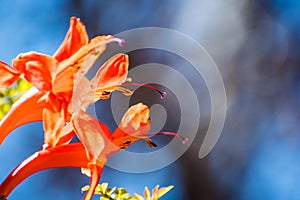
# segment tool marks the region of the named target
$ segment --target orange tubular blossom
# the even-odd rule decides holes
[[[49,148],[46,150],[42,150],[34,154],[28,158],[15,168],[1,184],[0,187],[0,199],[6,199],[16,186],[20,184],[24,179],[37,172],[47,169],[61,167],[79,167],[77,168],[87,167],[88,162],[88,158],[86,156],[85,150],[84,146],[80,143],[75,143],[69,144],[53,148]]]
[[[85,112],[86,111],[81,110],[73,116],[72,120],[75,131],[77,135],[85,147],[87,154],[89,158],[89,164],[87,170],[91,176],[91,180],[89,189],[86,194],[86,197],[91,197],[100,179],[102,170],[109,156],[118,151],[126,148],[130,145],[138,140],[145,140],[150,147],[155,147],[155,144],[148,138],[144,137],[150,129],[149,108],[145,105],[140,103],[130,107],[123,117],[119,125],[114,134],[111,134],[107,127],[100,122],[92,116]]]
[[[77,115],[73,117],[73,124],[76,132],[80,136],[86,137],[88,135],[88,140],[84,139],[82,140],[86,143],[77,143],[67,144],[55,147],[50,147],[35,153],[15,168],[1,184],[0,187],[0,199],[6,199],[16,186],[29,176],[39,171],[51,168],[66,167],[75,167],[87,169],[90,173],[90,188],[85,195],[84,199],[88,200],[92,198],[95,189],[99,181],[103,169],[109,156],[118,151],[126,148],[137,140],[141,139],[145,140],[145,137],[138,137],[145,135],[150,128],[149,111],[148,107],[140,103],[129,108],[122,119],[119,126],[113,134],[110,131],[105,125],[81,109]]]
[[[74,80],[78,74],[78,70],[82,68],[82,63],[90,56],[90,64],[81,72],[86,73],[93,63],[106,48],[107,43],[118,40],[110,36],[97,36],[89,41],[87,33],[84,25],[78,18],[72,17],[70,20],[70,26],[65,38],[61,45],[52,57],[50,56],[33,52],[24,53],[17,56],[13,61],[12,67],[0,61],[0,87],[6,87],[13,83],[21,77],[23,77],[33,85],[33,90],[28,94],[21,97],[7,114],[7,115],[0,123],[0,145],[8,134],[17,127],[30,122],[44,120],[45,142],[49,147],[53,147],[60,143],[60,137],[66,137],[62,130],[65,123],[70,120],[71,114],[69,113],[74,84]]]

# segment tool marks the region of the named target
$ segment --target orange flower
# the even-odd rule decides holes
[[[78,18],[72,17],[70,20],[70,27],[64,40],[61,45],[52,57],[47,55],[31,52],[18,55],[13,61],[13,68],[0,61],[0,88],[9,86],[21,77],[25,77],[34,87],[30,90],[15,103],[10,111],[0,122],[0,145],[10,132],[19,126],[30,122],[44,120],[45,144],[52,146],[60,145],[60,137],[64,137],[64,142],[69,141],[71,137],[67,138],[65,133],[61,131],[66,123],[70,120],[71,115],[69,111],[73,92],[74,80],[78,74],[79,68],[83,74],[87,72],[97,58],[105,49],[107,43],[114,41],[123,42],[111,36],[98,36],[89,41],[85,27]],[[89,63],[83,67],[85,60]]]
[[[10,111],[0,123],[0,144],[10,132],[17,127],[30,122],[44,120],[45,140],[44,148],[27,159],[16,168],[11,173],[0,186],[0,199],[5,199],[18,184],[33,173],[46,169],[60,167],[78,167],[84,169],[84,173],[90,176],[90,188],[83,199],[91,199],[101,176],[102,171],[109,156],[118,151],[126,148],[137,140],[145,140],[150,147],[156,147],[147,133],[150,129],[149,108],[145,105],[140,103],[130,107],[123,117],[118,127],[113,133],[102,123],[86,112],[87,107],[98,100],[109,98],[112,91],[118,90],[129,96],[131,91],[121,86],[130,85],[123,83],[127,80],[128,68],[128,56],[124,54],[118,54],[107,61],[98,71],[93,79],[89,81],[85,75],[98,57],[105,49],[107,43],[114,41],[122,43],[122,40],[108,36],[99,36],[89,41],[84,25],[77,19],[72,16],[69,30],[62,44],[56,52],[53,57],[33,52],[21,54],[13,61],[13,68],[0,61],[0,87],[5,87],[11,84],[21,77],[25,77],[34,86],[14,104]],[[75,134],[80,138],[81,143],[68,144]],[[132,84],[136,86],[146,86],[159,92],[163,98],[165,94],[152,86],[141,84]],[[178,135],[173,133],[163,132],[162,134]]]
[[[11,192],[24,180],[31,175],[39,171],[51,168],[66,167],[76,167],[80,168],[83,167],[87,167],[88,159],[85,150],[84,146],[80,143],[75,143],[71,144],[63,145],[53,148],[51,148],[37,152],[28,158],[15,168],[0,185],[0,199],[6,199]]]
[[[112,57],[101,66],[98,71],[90,82],[80,70],[79,73],[80,74],[75,80],[72,99],[72,113],[76,113],[81,109],[85,110],[91,104],[101,99],[108,99],[112,91],[116,90],[120,90],[125,94],[130,95],[131,91],[125,88],[121,88],[121,84],[124,83],[127,79],[129,62],[127,54],[118,54]],[[90,63],[85,63],[84,66],[88,65]]]
[[[84,76],[85,72],[85,68],[89,68],[89,62],[86,62],[79,71],[74,83],[72,99],[72,103],[69,109],[72,109],[72,121],[63,128],[57,141],[61,144],[67,143],[72,136],[76,133],[81,141],[79,144],[68,144],[55,147],[48,147],[26,160],[11,173],[0,186],[0,197],[6,198],[17,185],[27,177],[36,172],[42,170],[55,167],[79,167],[84,169],[83,172],[90,176],[90,188],[83,199],[91,199],[95,189],[100,179],[102,171],[106,163],[109,156],[118,151],[126,148],[137,140],[145,140],[150,147],[157,147],[148,137],[147,133],[150,129],[149,108],[145,105],[140,103],[129,108],[123,117],[118,127],[113,133],[102,123],[87,113],[85,111],[88,105],[100,99],[108,98],[113,90],[120,90],[126,94],[131,94],[131,91],[121,87],[127,78],[128,70],[128,56],[124,54],[118,54],[110,59],[99,69],[94,78],[90,81]]]
[[[91,198],[98,183],[101,175],[102,169],[106,163],[109,156],[121,149],[126,149],[130,145],[138,140],[145,140],[150,147],[156,147],[152,140],[146,137],[149,130],[150,130],[149,109],[146,105],[140,103],[130,107],[123,117],[118,127],[112,135],[106,126],[90,115],[81,109],[74,115],[72,120],[75,131],[77,135],[85,147],[89,160],[88,168],[83,170],[88,176],[91,176],[91,180],[89,189],[86,195],[87,197]]]
[[[81,110],[73,118],[73,123],[76,131],[85,143],[76,143],[63,145],[52,148],[52,147],[39,151],[27,159],[13,170],[3,182],[0,186],[0,198],[6,199],[13,189],[25,179],[32,174],[45,169],[61,167],[75,167],[87,169],[90,176],[90,189],[85,195],[84,199],[91,199],[101,176],[102,171],[106,163],[109,156],[118,151],[127,147],[136,141],[141,139],[146,141],[151,147],[155,147],[154,143],[149,139],[145,137],[146,134],[150,128],[149,111],[148,107],[140,103],[129,108],[123,117],[119,126],[115,131],[114,134],[102,123],[87,113]]]
[[[128,72],[128,56],[125,54],[118,54],[106,61],[100,68],[93,79],[90,82],[84,75],[84,73],[80,73],[88,67],[84,66],[91,63],[86,63],[82,66],[84,68],[79,70],[78,75],[75,80],[74,92],[71,103],[68,108],[69,113],[77,113],[81,109],[86,110],[89,104],[93,103],[101,99],[108,98],[111,92],[116,89],[121,90],[124,92],[132,92],[126,89],[116,86],[122,83],[126,80]],[[56,145],[66,144],[72,139],[75,134],[72,123],[67,123],[67,125],[63,127],[60,133],[55,135],[52,135]],[[43,147],[47,148],[51,147],[49,144],[45,143]]]

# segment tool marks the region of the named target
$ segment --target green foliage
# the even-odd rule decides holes
[[[4,89],[0,90],[0,121],[10,109],[13,103],[14,103],[27,91],[31,88],[31,84],[25,80],[24,79],[20,79],[13,85]]]
[[[98,184],[98,185],[95,190],[95,194],[98,194],[102,196],[100,196],[100,200],[157,200],[164,195],[173,188],[173,186],[163,187],[159,189],[159,185],[156,185],[156,187],[152,189],[152,196],[149,191],[148,187],[145,187],[144,192],[144,196],[140,195],[141,194],[134,193],[135,196],[130,196],[130,194],[123,188],[118,188],[114,187],[112,188],[108,188],[108,183],[101,183],[103,184]],[[89,186],[85,186],[82,188],[82,192],[89,190]]]

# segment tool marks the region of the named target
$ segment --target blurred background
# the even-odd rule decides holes
[[[225,1],[193,0],[185,1],[163,0],[140,1],[136,0],[113,0],[109,1],[99,0],[64,0],[42,1],[34,0],[24,1],[16,0],[6,1],[0,0],[0,60],[8,63],[20,53],[34,50],[38,52],[52,55],[63,40],[69,24],[69,17],[74,16],[80,17],[86,26],[90,37],[107,34],[115,34],[130,29],[141,27],[163,27],[182,32],[195,40],[204,47],[216,63],[223,77],[227,94],[227,114],[223,132],[213,151],[203,159],[199,159],[198,154],[208,123],[210,112],[206,107],[210,106],[209,95],[201,77],[188,73],[193,69],[180,58],[158,51],[148,50],[129,53],[131,67],[150,62],[162,63],[175,68],[180,68],[195,89],[202,111],[200,124],[197,136],[187,151],[174,163],[160,170],[154,172],[139,174],[121,172],[108,167],[105,168],[101,181],[109,182],[110,186],[125,187],[132,194],[133,192],[142,193],[144,186],[154,187],[157,183],[163,186],[174,185],[175,187],[163,199],[181,200],[216,199],[300,199],[300,158],[299,121],[300,113],[298,106],[300,99],[299,65],[300,61],[300,0],[233,0]],[[43,200],[54,199],[82,199],[80,188],[88,183],[88,178],[81,174],[79,169],[52,169],[35,174],[23,182],[11,195],[9,199],[39,199]],[[0,181],[2,181],[16,165],[41,148],[43,141],[42,123],[32,123],[18,128],[6,139],[0,149]],[[175,111],[180,108],[176,108],[168,117],[164,129],[176,132],[178,118]],[[104,110],[106,114],[100,118],[109,125],[112,130],[117,124],[110,123],[111,115],[104,102],[96,103],[96,110]],[[161,145],[168,143],[171,138],[160,136],[154,139]],[[137,94],[131,99],[132,103],[139,99],[150,101]],[[172,109],[172,100],[167,100],[166,110]],[[138,143],[133,148],[146,148],[143,143]]]

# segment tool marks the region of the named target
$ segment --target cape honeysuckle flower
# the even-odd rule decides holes
[[[44,120],[45,142],[48,146],[55,146],[59,144],[60,135],[65,124],[70,120],[71,114],[69,113],[73,90],[74,81],[80,68],[82,73],[86,73],[98,57],[105,49],[107,43],[117,41],[121,45],[123,41],[112,36],[98,36],[89,40],[84,24],[78,18],[72,17],[70,20],[70,26],[65,38],[61,45],[52,57],[50,56],[34,52],[24,53],[17,56],[12,63],[12,67],[5,63],[0,62],[0,88],[6,87],[23,77],[34,86],[13,105],[11,110],[7,114],[0,122],[0,145],[10,132],[19,126],[31,122]],[[81,69],[83,62],[88,60],[89,64],[85,65],[85,69]],[[66,141],[72,138],[65,138]]]
[[[99,69],[94,78],[90,81],[84,76],[85,72],[83,74],[82,71],[85,71],[85,65],[90,64],[89,62],[85,62],[82,69],[79,70],[78,75],[75,80],[73,92],[72,103],[69,107],[70,113],[73,113],[73,116],[77,115],[80,110],[84,110],[84,112],[89,105],[99,100],[108,98],[113,90],[120,90],[129,95],[131,92],[130,90],[117,86],[126,81],[128,72],[128,56],[125,54],[117,54],[104,63]],[[59,145],[68,143],[73,137],[76,134],[73,127],[72,123],[68,123],[64,126],[59,135],[52,135],[57,138],[55,138],[56,144]],[[50,146],[44,143],[43,148],[47,148]]]
[[[51,147],[47,149],[42,150],[35,153],[24,161],[14,169],[0,185],[0,200],[5,200],[14,189],[16,187],[24,180],[31,175],[42,170],[53,168],[68,167],[76,167],[80,168],[84,167],[88,167],[88,162],[89,162],[84,146],[80,143],[73,143],[71,144],[63,145],[52,148]]]
[[[72,113],[76,113],[81,109],[85,110],[91,104],[101,99],[106,99],[110,97],[111,92],[115,90],[119,90],[126,95],[131,95],[132,93],[131,91],[123,87],[121,87],[123,83],[127,80],[129,62],[128,59],[128,55],[124,54],[117,54],[104,63],[99,69],[95,75],[90,81],[84,76],[85,72],[81,73],[81,69],[79,72],[80,75],[75,79],[73,94],[72,99]],[[84,66],[91,63],[85,62]]]
[[[147,134],[150,129],[149,108],[145,105],[140,103],[130,107],[123,117],[118,127],[113,133],[102,123],[86,112],[87,107],[98,100],[108,98],[113,90],[118,90],[129,96],[131,91],[123,87],[131,85],[123,83],[127,80],[128,68],[128,56],[124,54],[118,54],[107,61],[98,71],[93,79],[89,81],[85,75],[98,57],[105,49],[108,42],[116,41],[122,44],[122,40],[108,36],[99,36],[89,41],[84,25],[73,16],[69,30],[62,44],[56,52],[53,57],[33,52],[21,54],[14,60],[12,67],[2,62],[0,64],[0,88],[8,86],[20,78],[25,78],[34,86],[27,93],[20,98],[0,123],[0,144],[9,133],[17,127],[30,122],[43,120],[45,133],[45,144],[43,149],[27,159],[13,170],[0,186],[0,199],[5,199],[18,184],[33,173],[49,168],[60,167],[78,167],[83,168],[85,173],[90,175],[90,185],[84,199],[91,199],[98,183],[103,169],[109,156],[118,151],[126,148],[137,140],[145,140],[150,147],[156,147],[152,140],[147,137],[154,135]],[[76,132],[81,143],[68,144]],[[161,92],[155,87],[143,84],[131,84],[137,86],[146,86],[159,92],[163,98],[166,94]],[[159,134],[179,135],[174,133],[162,132]]]
[[[150,128],[149,109],[146,105],[140,103],[130,107],[123,117],[118,127],[113,134],[111,132],[106,125],[102,123],[81,109],[76,116],[73,116],[73,124],[76,132],[83,133],[90,136],[85,140],[85,143],[75,143],[67,144],[55,147],[50,147],[37,152],[16,167],[0,185],[0,199],[6,199],[16,186],[29,176],[39,171],[51,168],[66,167],[75,167],[88,169],[90,172],[90,188],[83,199],[91,199],[97,186],[103,169],[109,156],[118,151],[127,147],[138,140],[146,140],[150,147],[155,147],[155,145],[149,138],[145,137]]]
[[[137,140],[145,140],[150,147],[156,147],[155,143],[147,137],[152,135],[147,134],[150,129],[149,112],[149,108],[145,105],[140,103],[129,108],[123,117],[118,127],[112,135],[99,121],[85,111],[89,105],[100,99],[104,99],[109,97],[111,92],[117,89],[127,95],[131,95],[131,91],[123,87],[131,85],[138,86],[145,86],[159,92],[162,98],[164,98],[166,94],[154,87],[146,84],[123,84],[127,80],[128,68],[128,56],[124,54],[118,54],[107,61],[98,71],[94,77],[90,81],[83,75],[79,77],[75,80],[72,101],[72,126],[78,137],[86,149],[89,160],[89,167],[83,170],[86,175],[91,176],[91,181],[89,189],[86,195],[90,197],[93,193],[99,181],[101,173],[107,159],[110,154],[126,148]],[[166,134],[183,137],[177,134],[168,132],[162,132],[158,134]]]
[[[166,93],[160,91],[156,88],[152,86],[145,84],[124,84],[125,81],[129,79],[127,78],[128,72],[128,56],[125,54],[117,54],[111,58],[105,63],[99,69],[95,76],[89,81],[84,75],[80,76],[75,80],[72,101],[72,120],[75,131],[77,135],[81,141],[86,147],[88,152],[94,148],[95,144],[91,144],[88,140],[94,141],[98,141],[90,134],[90,130],[87,129],[88,125],[83,129],[78,126],[78,122],[85,117],[90,119],[89,115],[85,112],[88,106],[93,103],[101,99],[105,99],[109,97],[112,91],[118,90],[122,92],[126,95],[131,95],[132,91],[123,87],[131,85],[136,86],[145,86],[150,88],[160,93],[162,98],[166,97]],[[138,116],[144,116],[147,120],[149,116],[149,111],[144,105],[142,110],[142,107],[135,106],[130,108],[127,113],[128,117],[125,117],[122,122],[124,124],[131,120],[135,121],[136,119],[131,117],[131,113],[139,113]],[[145,133],[149,131],[147,126],[143,127],[143,132],[139,123],[136,123],[134,127],[125,131],[127,131],[132,134],[133,133],[140,135],[136,129]],[[113,137],[119,138],[119,133],[123,133],[118,128]],[[150,144],[151,144],[151,140],[147,138],[143,138]],[[96,137],[99,134],[95,134]],[[91,152],[93,155],[96,155]]]
[[[83,172],[87,175],[91,177],[90,188],[86,194],[87,197],[91,197],[100,179],[102,170],[108,158],[111,154],[127,147],[138,140],[145,140],[150,147],[156,147],[152,140],[146,137],[145,136],[150,129],[149,108],[145,105],[140,103],[130,107],[123,117],[117,129],[112,134],[106,126],[105,126],[95,118],[81,109],[74,115],[72,120],[75,131],[82,143],[85,147],[89,161],[88,168],[84,168]]]
[[[159,134],[180,137],[185,144],[188,140],[178,134],[170,132],[162,132],[154,134],[148,134],[150,127],[150,111],[148,107],[141,103],[135,105],[130,107],[124,115],[117,129],[116,129],[112,135],[107,127],[89,114],[81,109],[72,117],[73,126],[77,135],[85,147],[89,161],[88,168],[83,168],[83,173],[91,177],[89,189],[86,196],[91,198],[100,179],[103,168],[109,156],[110,155],[122,149],[126,149],[130,145],[139,140],[144,140],[151,148],[155,148],[156,144],[148,137]]]

